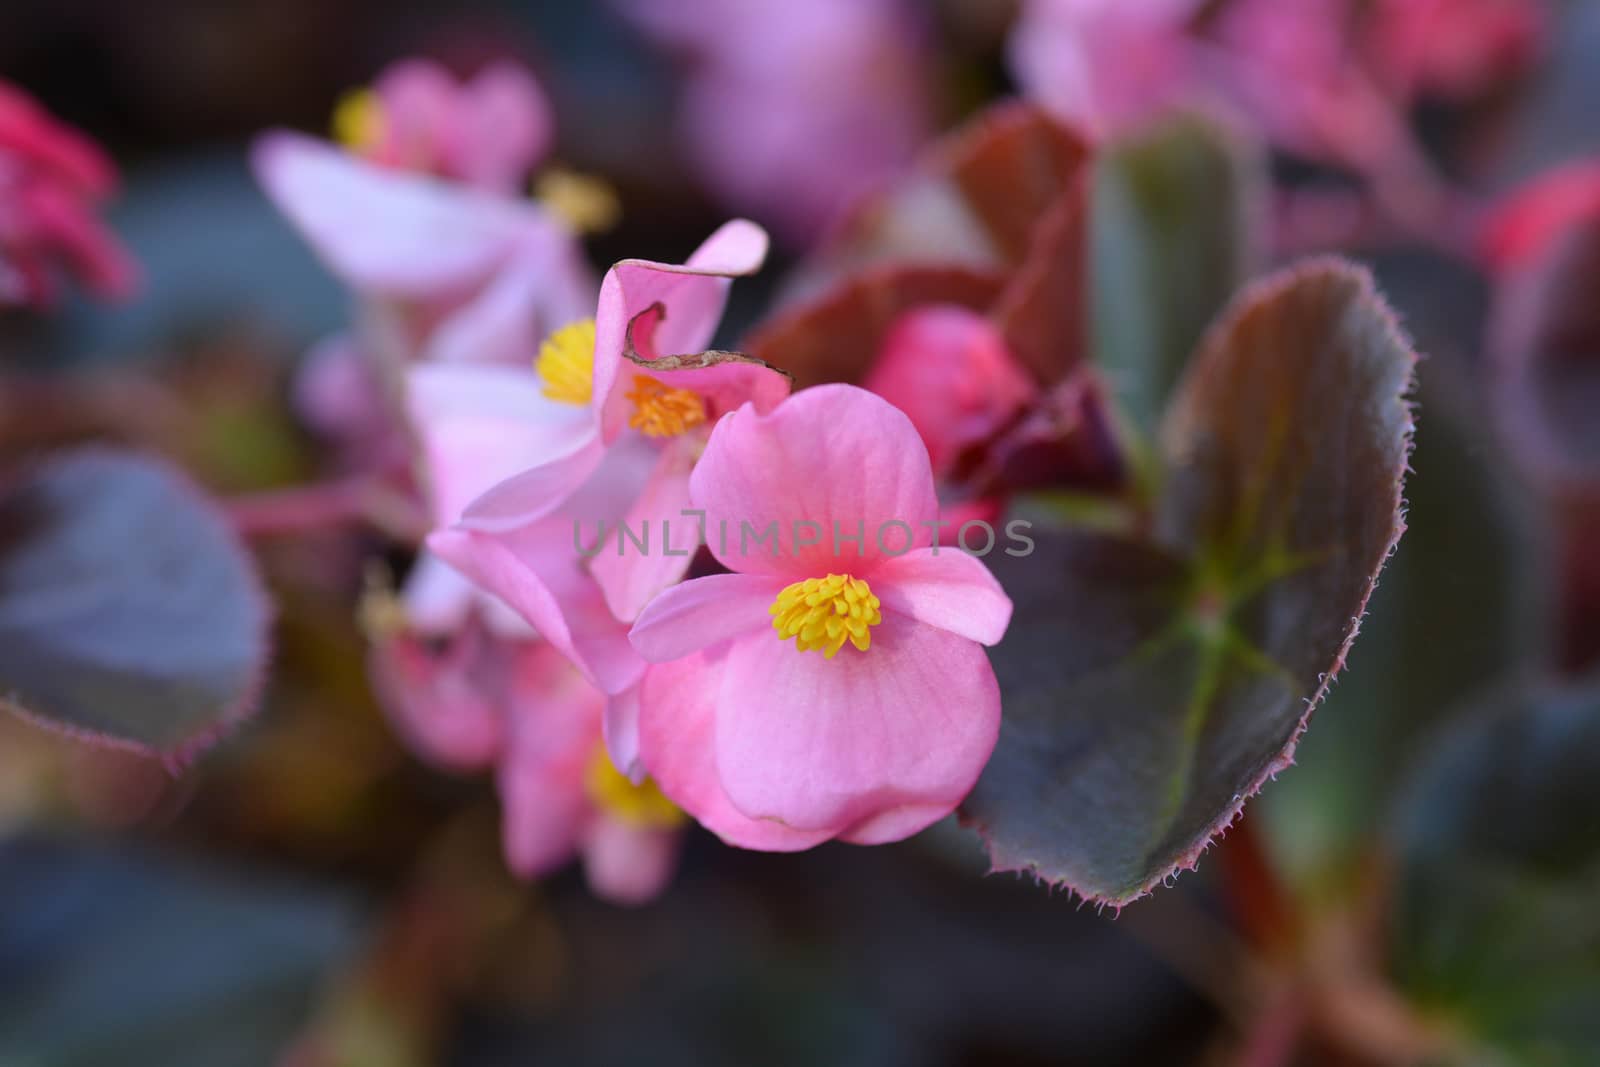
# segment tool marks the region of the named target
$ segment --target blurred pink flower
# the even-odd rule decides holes
[[[529,73],[512,63],[495,63],[466,80],[457,80],[448,70],[427,59],[406,59],[388,67],[370,88],[347,96],[335,113],[335,132],[352,152],[376,164],[455,180],[493,192],[516,195],[551,145],[554,118],[541,88]]]
[[[1452,99],[1476,97],[1527,71],[1542,52],[1553,16],[1546,0],[1378,0],[1371,12],[1370,46],[1389,83],[1407,99],[1420,94]]]
[[[706,183],[731,208],[770,223],[787,242],[809,246],[861,195],[903,172],[932,128],[929,57],[915,5],[899,0],[685,0],[667,5],[653,0],[616,0],[617,7],[654,39],[682,56],[687,78],[680,101],[679,131],[691,161]]]
[[[732,529],[740,544],[710,533],[711,551],[734,573],[691,580],[664,592],[645,609],[630,634],[636,648],[651,662],[639,695],[641,759],[667,795],[730,844],[770,850],[803,849],[835,836],[861,845],[900,840],[950,813],[974,785],[999,736],[1000,695],[983,646],[1000,641],[1009,622],[1012,604],[982,563],[950,545],[931,547],[939,512],[928,457],[908,417],[871,393],[845,384],[804,389],[768,415],[749,404],[720,421],[691,480],[691,498],[706,513],[708,530]],[[770,522],[780,531],[777,552],[746,552],[742,524],[764,530]],[[840,531],[865,534],[860,540],[836,541]],[[885,540],[907,547],[896,555]]]
[[[1085,133],[1098,139],[1115,136],[1148,120],[1194,83],[1195,50],[1188,26],[1204,0],[1026,0],[1010,41],[1010,61],[1014,74],[1028,94]]]
[[[991,319],[960,305],[925,305],[903,315],[890,330],[862,385],[896,406],[908,416],[926,445],[936,480],[947,476],[965,450],[989,440],[1036,400],[1039,391],[1028,373],[1016,362]]]
[[[136,283],[136,268],[122,247],[94,216],[94,209],[114,192],[117,178],[108,158],[85,137],[54,119],[18,88],[0,80],[0,304],[49,306],[58,294],[57,269],[66,271],[97,296],[115,299],[127,297]]]
[[[503,807],[503,846],[508,866],[520,877],[541,877],[581,855],[590,885],[597,895],[618,903],[637,904],[657,896],[674,871],[683,816],[650,784],[632,785],[610,766],[600,737],[604,695],[588,684],[555,647],[536,639],[504,637],[473,619],[443,639],[410,632],[385,635],[374,644],[372,669],[386,709],[407,742],[427,761],[455,771],[495,770]]]
[[[1600,160],[1590,159],[1566,164],[1537,177],[1516,190],[1487,217],[1478,241],[1480,254],[1490,266],[1503,273],[1523,268],[1572,227],[1600,218]]]

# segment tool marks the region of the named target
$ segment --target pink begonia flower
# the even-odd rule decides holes
[[[384,169],[353,157],[331,145],[302,135],[277,131],[258,139],[252,156],[256,176],[277,207],[302,234],[327,268],[359,297],[363,347],[383,349],[382,358],[401,363],[423,358],[425,345],[443,322],[484,292],[491,281],[502,281],[501,299],[518,286],[536,318],[530,329],[548,331],[593,307],[594,283],[575,237],[563,223],[530,201],[512,199],[419,175]],[[498,277],[515,260],[510,278]]]
[[[1566,164],[1537,177],[1518,189],[1487,218],[1478,241],[1480,253],[1490,266],[1503,273],[1524,267],[1572,226],[1600,217],[1600,160],[1590,159]]]
[[[1000,691],[983,647],[1000,641],[1010,621],[1011,603],[982,562],[935,536],[939,515],[929,459],[910,420],[886,401],[851,385],[824,385],[802,391],[767,415],[748,405],[720,421],[690,481],[693,502],[705,511],[710,549],[734,573],[691,580],[662,593],[644,610],[630,636],[651,667],[640,689],[641,760],[667,796],[730,844],[769,850],[799,850],[834,837],[865,845],[900,840],[950,813],[972,788],[998,740]],[[771,523],[778,534],[764,545],[746,542],[746,531],[765,532]]]
[[[684,818],[649,782],[635,786],[611,766],[601,741],[601,715],[605,700],[552,645],[536,640],[504,640],[475,622],[462,626],[440,646],[411,633],[389,634],[374,644],[374,672],[386,710],[409,745],[431,763],[456,771],[495,770],[503,807],[503,846],[508,866],[521,878],[541,877],[581,855],[591,889],[598,895],[623,905],[641,903],[657,895],[673,875]]]
[[[1529,69],[1543,50],[1553,14],[1546,0],[1378,0],[1371,10],[1370,45],[1391,86],[1407,100],[1422,93],[1452,100],[1479,96]]]
[[[908,416],[927,447],[936,480],[949,474],[964,451],[991,438],[1038,398],[1039,388],[1011,355],[1000,332],[989,318],[960,305],[926,305],[906,313],[892,326],[862,386],[891,402]]]
[[[631,260],[615,265],[602,282],[595,320],[559,330],[543,347],[536,374],[522,374],[519,385],[489,385],[484,369],[440,362],[412,375],[414,414],[419,427],[457,424],[452,436],[476,434],[483,449],[459,462],[437,460],[433,469],[477,469],[479,463],[521,461],[527,466],[467,506],[461,526],[430,537],[430,549],[487,591],[506,601],[612,699],[605,732],[618,766],[637,774],[634,689],[645,667],[626,640],[626,626],[653,595],[683,578],[698,543],[699,523],[688,514],[688,477],[716,418],[748,400],[769,411],[789,393],[788,377],[756,361],[728,353],[701,353],[716,331],[732,277],[753,272],[765,257],[766,237],[758,226],[737,220],[719,229],[682,266]],[[502,424],[474,430],[475,411]],[[624,526],[644,543],[624,538]]]
[[[684,57],[687,79],[680,102],[679,129],[701,178],[732,208],[771,223],[787,241],[804,246],[817,240],[860,196],[903,172],[932,129],[930,60],[916,4],[898,0],[683,0],[669,5],[650,0],[617,0],[617,7],[648,34]]]
[[[502,194],[518,194],[532,169],[550,148],[554,124],[550,107],[537,82],[526,71],[511,63],[496,63],[461,81],[440,65],[425,59],[406,59],[392,65],[380,75],[371,88],[347,95],[335,113],[335,134],[353,153],[382,166],[434,175]]]
[[[675,871],[684,817],[650,781],[635,785],[613,767],[602,742],[602,713],[606,701],[551,645],[540,643],[518,663],[518,684],[542,694],[542,700],[513,709],[506,749],[497,773],[504,812],[504,852],[513,871],[525,877],[540,876],[562,865],[576,852],[582,855],[588,881],[595,894],[618,903],[642,903],[659,894]]]
[[[131,293],[136,281],[136,267],[122,247],[94,216],[94,208],[113,194],[117,177],[110,162],[94,143],[56,120],[18,89],[0,80],[0,304],[49,306],[58,294],[57,269],[64,270],[98,296],[120,300]]]
[[[1187,36],[1188,26],[1204,0],[1026,0],[1009,44],[1011,69],[1028,94],[1091,137],[1104,138],[1125,132],[1169,105],[1194,78],[1193,44]]]

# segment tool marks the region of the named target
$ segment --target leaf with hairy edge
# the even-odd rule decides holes
[[[1090,244],[1092,288],[1092,359],[1105,375],[1119,404],[1140,430],[1152,433],[1189,357],[1217,316],[1254,271],[1257,249],[1252,203],[1258,203],[1265,162],[1235,137],[1213,123],[1196,117],[1171,120],[1097,158],[1094,166]]]
[[[1162,440],[1166,471],[1148,543],[1035,529],[1036,553],[994,562],[1016,605],[1013,626],[994,656],[1006,713],[996,754],[963,810],[985,838],[996,869],[1026,870],[1097,901],[1122,905],[1195,860],[1270,775],[1284,767],[1310,711],[1343,661],[1379,571],[1402,530],[1400,493],[1413,423],[1406,401],[1415,358],[1366,271],[1330,260],[1287,272],[1243,294],[1203,347],[1164,422]]]
[[[157,460],[102,450],[66,454],[40,464],[0,489],[0,706],[74,736],[184,760],[249,711],[256,698],[267,652],[267,605],[254,569],[233,532],[184,478]]]
[[[1392,910],[1390,966],[1400,986],[1424,1013],[1439,1018],[1469,1043],[1494,1050],[1487,1061],[1576,1067],[1600,1062],[1600,914],[1595,907],[1600,887],[1600,689],[1505,695],[1454,726],[1435,746],[1393,819],[1398,866]]]

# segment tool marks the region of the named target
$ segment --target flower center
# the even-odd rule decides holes
[[[545,396],[556,401],[580,406],[589,404],[592,397],[594,356],[596,329],[594,319],[582,319],[569,324],[555,331],[543,343],[536,361],[536,370],[545,383],[543,390]]]
[[[781,591],[769,610],[773,618],[773,626],[783,641],[795,637],[799,651],[823,651],[826,658],[832,659],[847,639],[858,650],[866,652],[871,644],[870,629],[882,621],[880,602],[864,580],[847,575],[831,574],[823,578],[811,578],[791,584]]]
[[[373,148],[384,136],[385,123],[382,105],[376,93],[368,88],[347,93],[337,102],[332,119],[332,130],[336,140],[357,153]]]
[[[634,380],[633,388],[625,397],[636,405],[634,413],[629,420],[629,426],[650,437],[669,437],[679,435],[706,422],[707,414],[704,400],[692,390],[669,387],[650,377],[638,374]]]
[[[628,825],[640,828],[669,829],[685,822],[684,813],[668,800],[651,779],[636,785],[616,769],[602,744],[596,747],[586,770],[585,789],[592,802],[608,815]]]

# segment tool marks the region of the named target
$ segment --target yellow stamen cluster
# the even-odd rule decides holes
[[[553,400],[581,406],[589,404],[592,396],[596,328],[594,319],[584,319],[563,326],[543,342],[536,363],[537,372],[544,381],[543,394]]]
[[[880,602],[865,581],[846,575],[831,574],[823,578],[811,578],[791,584],[781,591],[769,611],[773,618],[773,627],[783,640],[795,637],[799,651],[823,651],[826,658],[832,659],[847,639],[858,650],[866,652],[871,644],[870,628],[881,622]]]
[[[370,149],[383,139],[385,128],[385,120],[382,105],[376,93],[368,88],[347,93],[336,104],[332,119],[332,131],[336,140],[355,151]]]
[[[576,232],[582,234],[603,233],[615,227],[621,216],[621,204],[615,190],[602,179],[558,168],[550,168],[541,174],[534,186],[534,195],[546,209],[563,220]]]
[[[707,421],[706,406],[701,396],[691,390],[666,386],[654,379],[643,375],[636,375],[632,389],[625,397],[635,405],[635,410],[629,421],[629,426],[650,437],[670,437],[679,435]]]
[[[602,810],[619,821],[638,828],[670,829],[683,823],[686,817],[660,790],[650,779],[636,785],[615,768],[604,747],[600,745],[595,750],[586,770],[585,786],[590,799]]]

